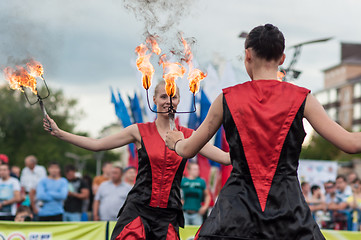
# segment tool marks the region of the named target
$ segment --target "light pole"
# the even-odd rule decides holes
[[[66,152],[65,155],[67,157],[75,160],[75,164],[78,170],[82,175],[83,173],[83,171],[86,164],[86,160],[93,158],[91,154],[81,156],[70,152]]]

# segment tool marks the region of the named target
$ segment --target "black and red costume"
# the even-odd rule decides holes
[[[184,227],[184,221],[181,200],[180,189],[180,185],[185,165],[187,160],[179,156],[173,151],[167,148],[157,129],[155,122],[150,123],[137,124],[141,137],[141,147],[138,151],[138,173],[135,185],[129,193],[125,203],[118,214],[119,218],[112,234],[111,240],[134,239],[149,239],[170,240],[179,239],[179,226]],[[183,132],[185,138],[191,137],[193,130],[179,126],[176,126],[178,130]]]
[[[302,240],[317,239],[325,239],[313,218],[301,191],[297,175],[299,156],[304,138],[306,134],[303,127],[303,115],[306,97],[310,91],[289,83],[272,80],[256,80],[237,85],[223,90],[223,124],[230,149],[230,155],[233,169],[229,178],[221,191],[215,206],[197,234],[198,240],[213,239],[221,240],[228,239],[272,239],[283,240],[298,239]]]

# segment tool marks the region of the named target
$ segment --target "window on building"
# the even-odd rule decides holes
[[[361,96],[361,83],[356,83],[354,86],[353,91],[354,89],[354,98],[360,98]]]
[[[353,105],[353,119],[358,120],[356,119],[361,119],[361,104],[359,103],[357,103]]]

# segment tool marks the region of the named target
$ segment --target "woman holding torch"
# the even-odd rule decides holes
[[[325,239],[313,218],[310,210],[302,194],[297,176],[298,160],[305,134],[302,118],[306,118],[317,132],[326,139],[342,150],[349,153],[361,153],[361,133],[351,133],[345,130],[329,118],[323,108],[309,90],[286,82],[277,81],[278,66],[284,62],[284,37],[277,27],[269,24],[255,28],[250,32],[245,41],[245,66],[251,81],[225,89],[212,104],[205,120],[190,138],[184,139],[182,132],[170,131],[166,137],[166,144],[179,155],[186,158],[194,156],[215,133],[223,122],[230,149],[230,153],[233,170],[225,185],[221,191],[215,206],[197,234],[196,239],[285,239]]]
[[[158,113],[157,118],[154,122],[139,124],[134,124],[122,130],[117,134],[100,139],[93,139],[72,134],[59,129],[55,122],[48,116],[44,121],[44,129],[54,136],[60,139],[89,150],[96,151],[101,151],[120,147],[134,142],[138,149],[139,167],[135,185],[129,193],[126,201],[119,213],[119,217],[111,238],[113,240],[132,239],[179,239],[179,226],[183,227],[184,223],[180,192],[180,185],[186,160],[167,148],[164,141],[167,132],[170,128],[168,113]],[[199,152],[199,153],[212,160],[226,165],[230,164],[229,154],[224,152],[210,144],[206,144]],[[165,90],[165,82],[161,81],[155,88],[155,92],[153,100],[157,107],[157,111],[167,112],[170,106],[170,99]],[[177,130],[183,133],[186,138],[192,135],[193,130],[176,125]],[[172,99],[173,108],[175,109],[179,103],[180,99],[179,91],[175,91],[177,92]],[[51,121],[49,125],[46,120]],[[52,131],[48,130],[51,126]]]

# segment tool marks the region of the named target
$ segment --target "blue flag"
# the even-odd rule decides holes
[[[118,118],[122,123],[124,128],[125,128],[131,125],[131,120],[126,107],[121,97],[121,95],[118,90],[118,99],[120,100],[117,100],[113,92],[112,87],[111,89],[111,101],[114,105],[115,107],[115,111]],[[132,142],[132,144],[129,144],[129,146],[130,152],[133,158],[135,157],[135,146]]]
[[[136,93],[135,92],[134,98],[129,97],[130,105],[131,110],[133,119],[133,123],[143,123],[142,111],[140,107],[139,101]]]

